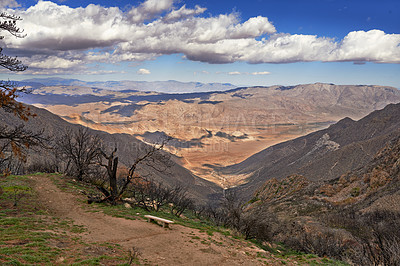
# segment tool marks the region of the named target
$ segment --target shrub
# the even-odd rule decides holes
[[[352,197],[356,197],[360,195],[360,188],[358,187],[354,187],[354,189],[353,187],[350,193],[350,194]]]

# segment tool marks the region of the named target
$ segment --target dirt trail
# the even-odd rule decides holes
[[[40,199],[48,211],[60,217],[72,219],[75,224],[85,226],[88,231],[82,234],[83,239],[89,242],[110,242],[117,243],[128,249],[134,247],[138,248],[141,253],[141,259],[146,259],[146,263],[163,265],[265,265],[257,259],[257,251],[262,251],[256,247],[250,247],[247,243],[217,234],[210,237],[206,233],[202,233],[198,230],[189,228],[175,224],[168,230],[154,224],[148,223],[143,220],[128,220],[121,218],[112,217],[99,212],[88,212],[83,208],[82,203],[78,202],[76,195],[61,191],[47,176],[31,176],[31,179],[36,180],[36,189],[39,194]]]

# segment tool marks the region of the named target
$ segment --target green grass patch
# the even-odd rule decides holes
[[[74,263],[78,265],[123,265],[129,260],[128,253],[118,245],[107,243],[106,254],[95,254],[80,252],[86,247],[91,247],[95,249],[102,243],[95,243],[89,244],[82,241],[81,237],[68,237],[72,233],[80,234],[88,230],[84,227],[79,225],[75,225],[72,220],[52,216],[42,207],[34,188],[34,181],[27,176],[9,176],[0,178],[0,265],[46,265],[63,264],[70,265]],[[64,182],[59,175],[45,174],[46,177],[56,182],[59,181],[60,185]],[[36,173],[35,176],[44,174]],[[63,257],[62,261],[57,260]]]

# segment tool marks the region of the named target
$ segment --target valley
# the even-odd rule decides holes
[[[374,110],[379,109],[390,103],[400,102],[400,92],[395,88],[379,86],[349,86],[318,83],[286,87],[282,86],[260,87],[245,87],[222,91],[169,94],[151,91],[135,90],[128,88],[116,90],[68,85],[32,85],[33,91],[22,98],[24,102],[46,109],[60,116],[67,121],[110,133],[127,133],[149,144],[159,143],[166,138],[170,138],[166,149],[177,157],[176,161],[199,177],[215,183],[224,188],[233,187],[244,183],[249,174],[226,173],[214,170],[241,162],[253,155],[275,144],[302,136],[314,131],[323,129],[345,117],[357,120]]]
[[[225,187],[239,184],[245,177],[235,176],[230,179],[219,176],[213,171],[213,167],[222,167],[238,163],[258,152],[272,145],[301,136],[310,132],[327,127],[331,122],[324,122],[297,124],[292,122],[285,124],[257,124],[252,121],[247,121],[244,116],[235,117],[235,114],[223,114],[211,119],[206,110],[196,110],[197,106],[191,105],[184,111],[187,115],[180,116],[180,112],[174,108],[181,103],[167,102],[163,107],[167,112],[151,105],[144,110],[137,111],[132,116],[126,117],[115,114],[109,115],[103,111],[113,107],[97,105],[92,110],[87,108],[92,105],[84,104],[74,107],[62,105],[61,106],[37,105],[59,115],[69,122],[112,133],[124,133],[131,134],[146,143],[152,144],[160,142],[168,136],[172,138],[166,148],[170,153],[177,156],[180,164],[191,171],[196,175]],[[274,118],[266,119],[266,123],[274,123]],[[197,116],[196,120],[191,120],[193,116]],[[204,117],[198,118],[202,113]],[[230,120],[234,122],[224,122]]]

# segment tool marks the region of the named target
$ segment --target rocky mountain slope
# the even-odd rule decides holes
[[[166,169],[163,172],[155,171],[152,167],[145,164],[141,166],[142,173],[148,175],[156,181],[172,185],[179,184],[187,188],[190,195],[203,202],[214,198],[218,198],[221,193],[221,188],[214,184],[198,177],[194,175],[189,171],[175,162],[176,158],[172,155],[169,160],[160,162],[156,158],[155,164],[159,164],[158,168]],[[1,125],[7,125],[11,127],[24,124],[26,129],[37,132],[43,129],[45,136],[49,136],[50,138],[63,136],[68,129],[75,130],[83,126],[69,123],[46,110],[30,106],[31,110],[37,115],[26,122],[21,121],[11,114],[0,110],[0,121]],[[147,145],[129,134],[110,134],[102,131],[90,130],[90,134],[96,134],[101,138],[106,150],[110,152],[117,146],[117,153],[121,166],[128,166],[133,163],[138,153],[146,149]],[[49,161],[51,164],[52,154],[45,150],[39,150],[37,151],[32,151],[31,158],[27,163],[32,163],[32,160],[38,160],[41,162]]]
[[[275,241],[283,241],[294,248],[323,255],[334,257],[358,265],[398,265],[400,261],[400,250],[399,246],[400,232],[400,132],[398,131],[368,162],[360,164],[360,168],[344,173],[339,177],[332,180],[323,180],[323,176],[317,181],[308,179],[307,175],[292,175],[279,180],[274,178],[267,181],[255,192],[247,211],[262,210],[266,213],[273,213],[277,215],[278,219],[268,225]]]
[[[326,129],[315,132],[299,138],[275,145],[260,152],[250,157],[241,163],[224,168],[217,169],[222,176],[239,175],[247,175],[246,183],[236,188],[246,197],[250,197],[254,191],[267,180],[273,178],[281,179],[293,174],[303,175],[313,181],[334,179],[349,171],[354,170],[364,165],[371,160],[376,152],[384,146],[386,142],[399,134],[400,130],[400,104],[390,104],[383,109],[372,113],[356,122],[347,117]]]
[[[160,135],[174,137],[168,150],[181,158],[181,164],[199,176],[217,183],[225,187],[241,183],[245,175],[232,177],[220,176],[213,171],[214,167],[236,164],[272,145],[286,140],[295,138],[325,127],[345,117],[358,119],[377,109],[382,108],[388,104],[400,102],[400,92],[395,88],[380,86],[349,86],[317,83],[290,87],[280,86],[238,88],[221,92],[201,92],[181,94],[168,94],[130,90],[113,91],[95,87],[69,86],[50,86],[37,88],[29,95],[24,96],[23,101],[45,108],[69,121],[112,133],[128,133],[150,143]]]

